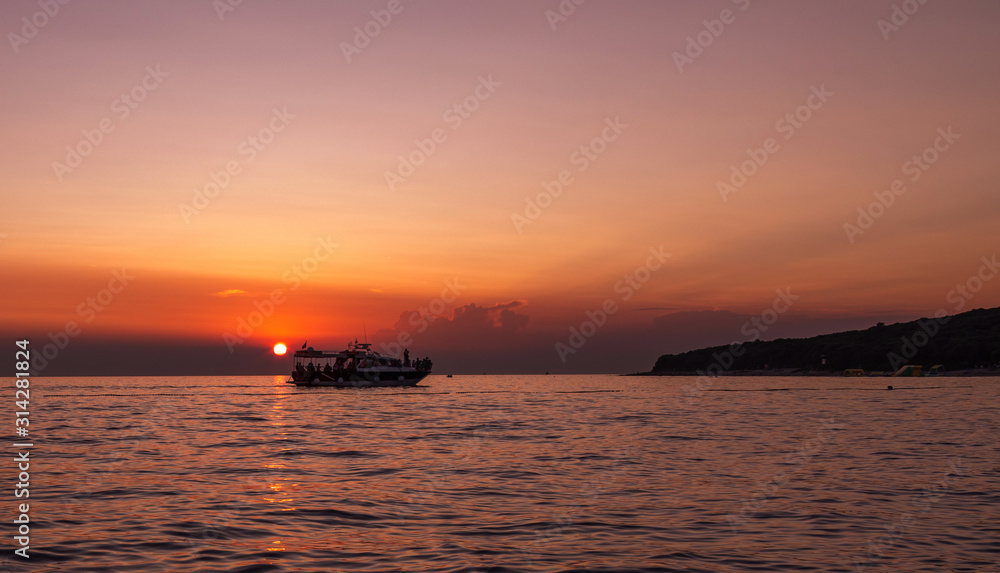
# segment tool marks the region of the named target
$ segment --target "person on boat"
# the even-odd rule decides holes
[[[331,366],[329,362],[328,361],[323,369],[323,373],[328,375],[332,373],[333,371]]]
[[[408,349],[404,349],[404,358],[403,365],[409,367],[411,364],[409,356],[409,352]]]
[[[316,370],[314,365],[313,362],[309,362],[306,370],[309,375],[311,375],[315,374]]]

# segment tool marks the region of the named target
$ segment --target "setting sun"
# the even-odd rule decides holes
[[[283,343],[277,343],[273,348],[274,354],[280,356],[286,354],[287,348]]]

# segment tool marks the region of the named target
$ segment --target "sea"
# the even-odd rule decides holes
[[[431,376],[414,388],[300,388],[285,383],[285,377],[32,377],[29,432],[5,447],[6,548],[0,571],[129,572],[639,572],[999,572],[1000,564],[1000,378],[623,377],[619,376]],[[31,464],[26,477],[16,467],[26,451]]]

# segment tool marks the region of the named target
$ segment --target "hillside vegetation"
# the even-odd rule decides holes
[[[889,325],[879,324],[865,330],[849,331],[801,339],[781,339],[770,341],[755,341],[739,345],[711,347],[678,354],[663,355],[656,362],[650,374],[689,373],[704,371],[714,364],[716,370],[733,371],[795,369],[805,371],[841,371],[851,368],[861,368],[867,371],[894,371],[905,364],[942,365],[948,370],[989,367],[1000,363],[1000,308],[979,309],[948,317],[926,319]]]

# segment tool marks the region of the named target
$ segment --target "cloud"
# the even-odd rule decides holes
[[[404,333],[414,338],[426,339],[435,343],[456,344],[466,344],[484,336],[491,339],[499,335],[517,332],[526,328],[530,319],[529,315],[519,314],[514,310],[528,305],[524,300],[514,300],[504,303],[498,303],[491,306],[482,306],[472,303],[454,308],[449,316],[436,316],[415,310],[402,312],[392,329],[380,329],[375,336],[376,340],[394,340]]]
[[[485,306],[475,303],[458,306],[439,316],[413,311],[402,312],[392,329],[382,329],[373,336],[376,350],[401,355],[404,348],[408,348],[413,356],[429,356],[434,360],[436,373],[453,373],[512,372],[516,373],[543,372],[559,362],[552,346],[553,336],[549,333],[540,333],[528,328],[532,318],[523,311],[528,305],[527,300],[513,299],[508,301]]]
[[[473,331],[495,329],[506,332],[526,328],[530,318],[526,315],[518,314],[513,310],[527,305],[526,301],[514,300],[509,302],[497,304],[489,307],[480,307],[474,303],[455,308],[450,322],[455,328]]]
[[[223,297],[223,298],[235,295],[240,295],[245,294],[245,291],[240,289],[227,289],[212,294],[215,296]]]

